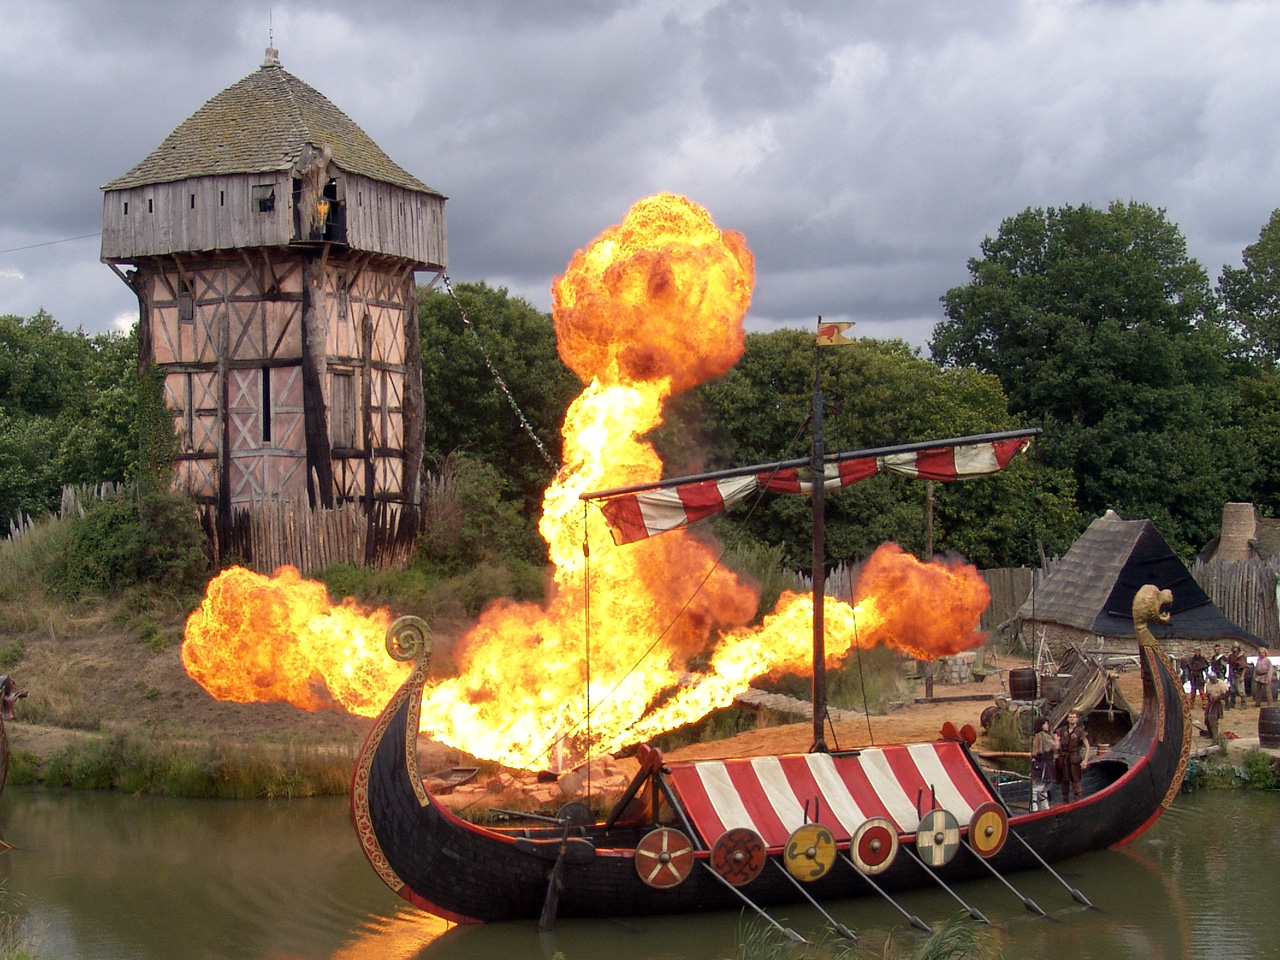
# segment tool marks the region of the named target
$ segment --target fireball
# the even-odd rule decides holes
[[[428,686],[422,699],[421,732],[475,755],[521,768],[542,767],[557,743],[583,755],[612,750],[700,718],[745,691],[753,679],[769,672],[807,669],[811,652],[812,599],[790,593],[755,627],[758,599],[755,588],[718,564],[714,549],[682,529],[623,547],[613,545],[602,516],[578,498],[584,492],[658,480],[663,464],[644,436],[660,424],[668,398],[729,370],[743,353],[745,317],[754,283],[754,261],[741,235],[718,228],[704,209],[683,197],[662,193],[636,203],[624,219],[577,253],[551,289],[559,355],[585,384],[562,424],[562,467],[545,493],[539,530],[547,543],[554,575],[545,604],[495,602],[451,652],[459,673]],[[288,569],[274,580],[236,588],[233,608],[222,625],[218,606],[233,591],[215,579],[204,604],[189,620],[182,655],[190,673],[217,697],[286,701],[308,710],[335,701],[354,713],[374,716],[405,676],[380,650],[389,612],[330,605]],[[833,664],[852,648],[886,643],[919,657],[933,657],[975,645],[977,618],[988,601],[985,584],[972,568],[922,563],[887,544],[869,560],[854,605],[825,599],[826,651]],[[297,613],[275,593],[277,580],[290,594],[307,594],[312,613]]]

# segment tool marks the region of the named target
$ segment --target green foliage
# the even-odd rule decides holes
[[[794,576],[783,568],[782,561],[783,551],[781,545],[766,545],[744,537],[734,542],[726,542],[721,564],[756,585],[760,595],[759,606],[756,621],[774,609],[783,590],[798,588]]]
[[[351,755],[292,749],[270,756],[261,748],[244,749],[215,744],[192,745],[155,743],[121,735],[73,741],[49,756],[41,773],[33,758],[27,762],[27,770],[46,785],[82,789],[116,789],[131,793],[151,793],[190,798],[263,799],[343,795],[349,787]]]
[[[40,769],[40,758],[30,751],[15,751],[11,755],[7,783],[18,785],[31,784],[37,782]]]
[[[932,356],[950,369],[970,368],[997,376],[1007,394],[1012,415],[1040,420],[1046,430],[1039,449],[1044,464],[1075,475],[1077,503],[1085,516],[1096,516],[1111,507],[1127,518],[1152,518],[1176,550],[1188,555],[1216,533],[1223,502],[1246,491],[1254,472],[1242,431],[1234,426],[1237,400],[1230,378],[1234,340],[1217,319],[1215,301],[1203,268],[1187,256],[1184,237],[1161,211],[1132,201],[1102,210],[1089,206],[1026,210],[1003,222],[997,235],[982,242],[982,257],[969,262],[970,282],[943,295],[947,319],[935,327]]]
[[[554,472],[523,427],[484,359],[488,356],[553,461],[560,457],[559,430],[568,405],[582,387],[558,356],[551,318],[517,296],[481,282],[458,284],[454,289],[472,326],[465,325],[459,307],[445,291],[424,292],[419,307],[424,394],[427,410],[425,451],[428,462],[439,462],[456,450],[466,450],[500,473],[503,489],[518,499],[527,518],[535,524],[543,493]]]
[[[0,642],[0,672],[11,672],[21,660],[24,650],[24,641],[20,638]]]
[[[179,495],[154,491],[135,497],[119,497],[95,502],[83,516],[72,520],[67,529],[63,550],[50,574],[55,587],[65,596],[75,598],[87,593],[116,591],[141,585],[172,594],[201,590],[209,572],[204,535],[189,500]]]
[[[505,480],[499,468],[472,455],[455,452],[444,458],[425,477],[425,525],[415,563],[444,575],[460,573],[475,565],[505,557],[536,563],[546,562],[546,548],[517,500],[505,498]]]
[[[136,337],[113,334],[89,336],[80,331],[66,332],[47,314],[41,312],[28,319],[0,315],[0,518],[12,518],[19,510],[32,515],[56,508],[61,487],[69,483],[120,481],[138,473],[139,443],[137,416],[140,401]]]
[[[837,940],[831,932],[827,931],[815,939],[802,944],[795,943],[758,915],[747,916],[744,911],[737,930],[734,960],[844,960],[853,954],[852,945],[842,940]]]
[[[1280,209],[1273,211],[1268,222],[1262,229],[1257,242],[1245,248],[1242,254],[1242,268],[1224,266],[1219,281],[1219,289],[1226,317],[1241,335],[1245,354],[1273,369],[1280,363]]]
[[[1280,784],[1280,775],[1277,774],[1275,757],[1260,749],[1252,749],[1246,753],[1243,759],[1244,774],[1250,788],[1257,789],[1276,789]]]
[[[904,700],[911,691],[903,670],[904,661],[901,654],[887,647],[879,646],[864,650],[852,649],[836,667],[827,669],[827,699],[830,706],[847,710],[877,714],[887,713],[892,703]],[[812,674],[779,673],[755,679],[753,686],[765,691],[779,693],[807,702],[812,701]]]

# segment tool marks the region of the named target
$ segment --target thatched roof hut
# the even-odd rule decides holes
[[[1018,618],[1023,637],[1033,649],[1043,640],[1058,657],[1073,643],[1090,652],[1132,653],[1137,647],[1132,620],[1132,601],[1138,589],[1148,582],[1173,593],[1172,621],[1169,625],[1150,624],[1153,632],[1171,654],[1179,656],[1196,646],[1215,643],[1259,646],[1259,639],[1227,618],[1204,592],[1150,520],[1126,521],[1112,510],[1093,522],[1019,609]]]

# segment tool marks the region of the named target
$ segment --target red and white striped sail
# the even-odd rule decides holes
[[[719,761],[669,762],[669,780],[696,829],[709,844],[730,829],[744,827],[759,833],[769,847],[781,847],[792,832],[806,822],[816,820],[831,830],[839,842],[846,841],[869,817],[887,817],[904,835],[915,831],[923,815],[939,805],[966,825],[979,805],[994,799],[990,786],[975,767],[958,740],[868,748],[849,754],[816,753]]]
[[[712,515],[760,491],[810,494],[814,488],[809,468],[794,467],[646,489],[603,498],[600,506],[617,544],[631,543],[680,527]],[[1004,469],[1015,456],[1029,447],[1030,435],[969,444],[960,443],[898,453],[830,460],[825,464],[823,488],[828,491],[840,489],[883,471],[929,480],[949,482],[990,475]]]

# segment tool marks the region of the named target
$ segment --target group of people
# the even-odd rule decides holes
[[[1053,784],[1058,784],[1063,803],[1082,798],[1082,772],[1088,766],[1092,750],[1088,735],[1077,710],[1071,710],[1056,732],[1050,733],[1048,718],[1037,719],[1032,746],[1032,792],[1030,809],[1034,811],[1049,809]]]
[[[1182,665],[1185,682],[1189,689],[1189,705],[1194,705],[1198,697],[1204,705],[1205,735],[1217,740],[1219,724],[1226,709],[1244,708],[1248,706],[1245,688],[1247,674],[1255,706],[1269,705],[1273,700],[1272,686],[1275,672],[1266,647],[1259,648],[1257,660],[1249,676],[1247,659],[1239,645],[1234,645],[1230,654],[1224,655],[1219,644],[1214,644],[1212,657],[1205,658],[1200,647],[1195,648],[1191,656],[1184,659]]]

